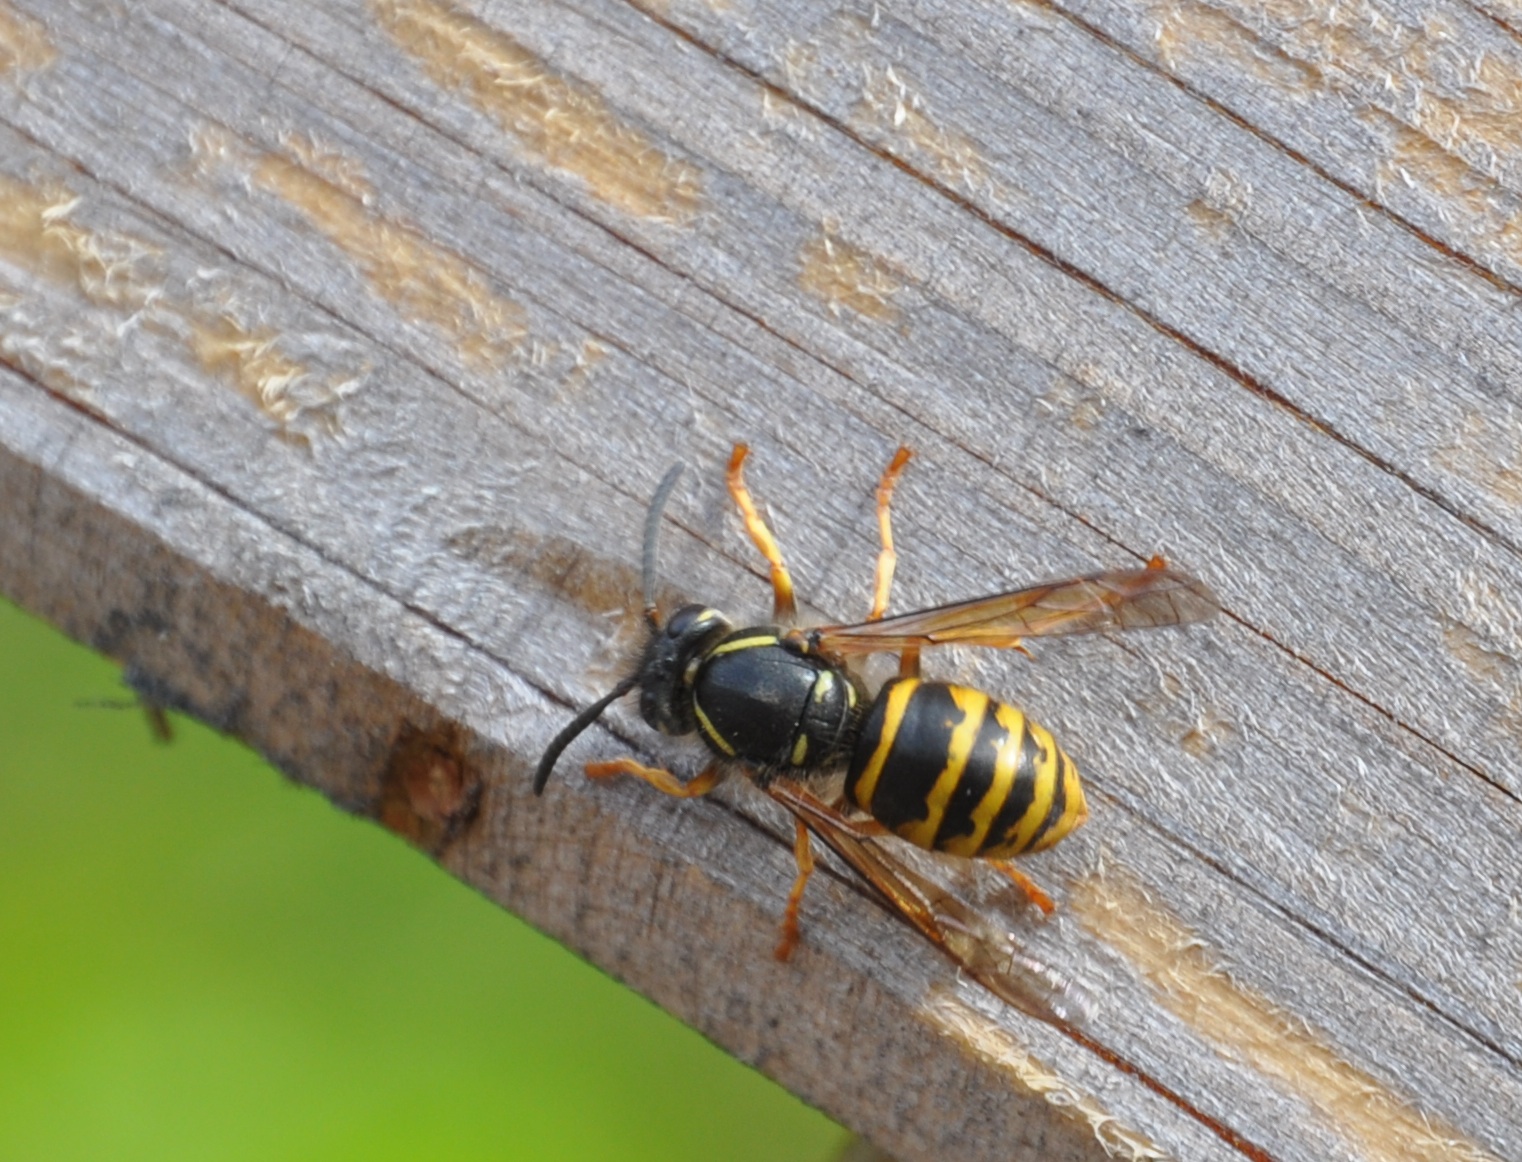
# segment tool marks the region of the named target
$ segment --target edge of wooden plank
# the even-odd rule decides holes
[[[22,517],[0,532],[0,582],[10,597],[118,661],[146,697],[195,715],[255,746],[294,778],[427,848],[448,868],[829,1113],[906,1157],[1009,1158],[1023,1143],[1044,1158],[1164,1157],[1146,1133],[1115,1114],[1117,1092],[1100,1097],[1064,1078],[1057,1060],[1076,1051],[1045,1026],[1012,1032],[973,985],[934,992],[917,1005],[903,994],[938,958],[844,883],[829,883],[814,902],[819,932],[845,924],[852,940],[907,948],[909,976],[884,982],[855,971],[824,942],[809,941],[789,966],[771,961],[776,909],[746,886],[757,860],[771,865],[765,880],[777,888],[788,883],[786,846],[761,831],[748,836],[746,857],[727,870],[665,850],[672,810],[643,796],[566,796],[529,804],[527,763],[504,749],[500,723],[560,710],[457,638],[411,614],[66,404],[51,399],[21,422],[15,376],[3,373],[0,406],[8,417],[0,447],[0,499]],[[494,724],[477,730],[365,663],[363,639],[377,631],[409,644],[411,675],[467,671],[499,695],[468,715]],[[1182,1128],[1204,1157],[1234,1156],[1185,1120]],[[599,836],[591,848],[558,841],[569,827]],[[700,838],[710,846],[733,848],[735,827]],[[1156,1105],[1160,1099],[1142,1089],[1118,1104]],[[894,1092],[894,1080],[919,1077],[914,1093]],[[866,1036],[873,1053],[854,1052]]]

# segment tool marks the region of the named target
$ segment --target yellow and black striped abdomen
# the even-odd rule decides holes
[[[969,687],[906,678],[887,683],[869,712],[855,748],[846,784],[847,797],[893,832],[923,848],[971,857],[1004,858],[1052,846],[1086,819],[1087,811],[1076,768],[1049,733],[1017,709]]]

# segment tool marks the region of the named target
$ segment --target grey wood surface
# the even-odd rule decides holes
[[[1510,3],[977,2],[264,0],[0,1],[0,590],[122,662],[143,693],[242,736],[298,779],[432,851],[445,866],[899,1157],[912,1158],[1522,1159],[1522,409],[1522,17]],[[665,526],[663,590],[763,619],[770,596],[721,486],[733,441],[752,444],[751,481],[773,517],[811,617],[848,620],[865,613],[875,542],[871,487],[900,441],[919,452],[897,493],[898,610],[1164,554],[1216,588],[1226,616],[1187,631],[1040,644],[1036,659],[947,651],[928,665],[1017,700],[1056,731],[1086,773],[1094,819],[1030,869],[1062,902],[1050,924],[1009,917],[1033,953],[1080,982],[1096,1009],[1081,1029],[1046,1026],[1000,1006],[838,872],[811,885],[794,962],[769,958],[791,873],[788,823],[739,788],[680,804],[633,785],[589,786],[567,766],[542,801],[528,793],[533,761],[573,708],[610,687],[639,643],[637,535],[652,486],[674,458],[693,466]],[[694,769],[696,753],[653,738],[625,704],[573,748],[570,760],[630,753]]]

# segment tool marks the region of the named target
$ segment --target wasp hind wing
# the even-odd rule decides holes
[[[1026,953],[1007,929],[890,854],[887,849],[838,812],[796,785],[780,779],[767,786],[767,793],[806,826],[885,897],[902,918],[955,961],[960,970],[1001,999],[1029,1015],[1054,1024],[1082,1024],[1094,1010],[1089,997],[1065,975]]]

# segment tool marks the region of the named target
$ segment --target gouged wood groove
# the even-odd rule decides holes
[[[1282,912],[1286,920],[1302,928],[1312,937],[1337,950],[1338,955],[1391,988],[1397,989],[1487,1052],[1505,1059],[1513,1068],[1522,1067],[1522,1060],[1498,1038],[1449,1013],[1433,998],[1390,974],[1380,965],[1369,960],[1356,949],[1340,941],[1336,934],[1285,910],[1281,902],[1210,858],[1208,853],[1190,849],[1190,845],[1176,836],[1169,836],[1173,841],[1226,877],[1233,879],[1244,892],[1257,894],[1265,906]]]
[[[1108,1156],[1132,1162],[1157,1162],[1170,1156],[1140,1130],[1116,1119],[1093,1094],[1080,1091],[1010,1036],[1003,1027],[949,995],[936,992],[927,998],[922,1011],[926,1018],[971,1051],[1008,1074],[1018,1088],[1040,1098],[1089,1130]],[[1240,1142],[1228,1143],[1256,1162],[1266,1156]]]
[[[660,221],[682,222],[702,209],[699,172],[690,164],[661,153],[643,133],[615,117],[596,94],[554,75],[540,61],[507,36],[471,20],[450,5],[421,0],[376,0],[371,9],[388,33],[444,86],[463,88],[479,106],[548,164],[575,172],[602,198],[619,208]]]
[[[56,55],[42,25],[7,5],[0,5],[0,74],[32,72],[46,68],[53,63]]]
[[[1271,134],[1170,70],[1176,59],[1188,51],[1189,40],[1175,43],[1176,24],[1206,33],[1198,39],[1208,48],[1212,41],[1221,55],[1260,75],[1267,60],[1281,61],[1290,79],[1264,75],[1266,84],[1290,91],[1310,92],[1318,80],[1316,71],[1261,38],[1244,23],[1220,8],[1187,0],[1164,6],[1164,16],[1155,41],[1166,75],[1198,97],[1316,171],[1324,179],[1338,184],[1449,257],[1514,294],[1520,288],[1516,277],[1502,274],[1464,251],[1458,243],[1439,236],[1450,231],[1418,224],[1410,211],[1398,211],[1365,188],[1351,182],[1287,144],[1282,136]],[[1446,152],[1433,139],[1372,107],[1366,107],[1359,114],[1370,122],[1387,122],[1395,138],[1389,161],[1393,173],[1414,162],[1417,180],[1454,194],[1482,219],[1493,218],[1491,208],[1478,194],[1486,182],[1479,176],[1483,171]],[[1097,36],[1105,38],[1145,63],[1151,59],[1148,53],[1127,47],[1091,21],[1059,8]],[[1489,239],[1516,254],[1502,221],[1481,228],[1478,239]],[[1477,13],[1515,37],[1513,30],[1495,15],[1477,7]]]
[[[1388,461],[1382,460],[1382,463],[1388,463]],[[1441,458],[1440,456],[1440,460],[1441,462]]]
[[[1522,643],[1510,406],[1521,361],[1482,210],[1511,177],[1469,187],[1478,134],[1432,153],[1437,103],[1403,109],[1305,80],[1305,46],[1227,4],[903,5],[873,13],[771,0],[531,3],[151,0],[80,23],[51,0],[0,3],[0,489],[19,513],[0,571],[5,589],[123,661],[146,689],[250,737],[299,778],[381,823],[901,1157],[1349,1159],[1386,1156],[1403,1125],[1433,1158],[1514,1157],[1522,1090],[1515,966]],[[927,664],[1020,703],[1075,755],[1097,808],[1090,824],[1030,867],[1066,908],[1019,941],[1098,999],[1094,1018],[1072,1034],[1014,1018],[839,878],[810,886],[794,964],[769,960],[792,862],[766,805],[672,804],[566,777],[534,801],[525,774],[570,711],[618,680],[640,640],[637,532],[648,490],[676,457],[693,469],[673,501],[662,549],[662,602],[698,599],[764,619],[765,579],[723,497],[721,463],[738,438],[811,615],[831,621],[865,608],[876,545],[871,488],[898,443],[918,452],[895,497],[899,610],[1162,553],[1220,588],[1234,617],[1174,635],[1042,643],[1038,659],[950,653]],[[565,760],[671,753],[623,704]],[[1334,359],[1307,347],[1311,308],[1350,324]],[[1446,180],[1468,225],[1434,221],[1423,198]],[[187,648],[217,631],[215,659],[249,640],[242,677]],[[280,712],[282,692],[337,732],[311,739]],[[1305,87],[1303,126],[1273,102]],[[975,879],[968,894],[1003,908],[999,887]],[[1262,73],[1208,66],[1261,53]]]
[[[1414,1107],[1409,1097],[1392,1091],[1367,1073],[1351,1065],[1300,1021],[1283,1012],[1267,999],[1235,983],[1201,940],[1123,874],[1115,872],[1086,879],[1071,896],[1071,906],[1079,921],[1136,965],[1168,1006],[1211,1040],[1254,1063],[1272,1082],[1311,1102],[1365,1158],[1382,1162],[1417,1159],[1423,1162],[1493,1162],[1495,1157],[1462,1137],[1454,1128]]]
[[[366,210],[363,201],[300,162],[266,155],[253,163],[254,182],[303,211],[324,234],[362,267],[371,286],[409,316],[427,318],[451,336],[465,359],[496,368],[521,348],[525,338],[522,308],[492,291],[460,256],[441,252],[406,227],[384,221]]]
[[[1100,27],[1072,11],[1052,3],[1052,10],[1145,68],[1149,68],[1197,100],[1315,174],[1317,178],[1339,188],[1443,256],[1458,263],[1477,276],[1510,293],[1522,293],[1522,284],[1498,273],[1380,200],[1377,194],[1350,183],[1294,147],[1281,137],[1269,133],[1229,106],[1168,69],[1176,48],[1170,42],[1170,30],[1166,21],[1158,32],[1157,46],[1161,62],[1135,50]],[[1296,77],[1302,65],[1251,38],[1243,26],[1208,5],[1191,0],[1176,0],[1169,10],[1212,30],[1215,40],[1228,44],[1237,39],[1243,43],[1242,52],[1230,54],[1245,67],[1257,69],[1268,63],[1260,49],[1266,49],[1270,61],[1276,58]]]
[[[321,683],[325,692],[344,691],[344,705],[324,707],[325,718],[341,737],[348,759],[341,771],[327,770],[319,786],[349,809],[373,816],[383,825],[441,857],[460,847],[462,861],[480,857],[471,851],[482,782],[501,775],[493,739],[463,736],[457,723],[437,717],[387,680],[370,678],[352,661],[342,684]],[[119,609],[74,609],[64,618],[72,630],[112,655],[137,655],[138,681],[171,706],[216,721],[225,729],[268,745],[269,736],[262,716],[273,709],[263,694],[250,699],[250,691],[268,686],[277,703],[289,692],[286,684],[249,662],[261,652],[221,622],[197,623],[159,604],[162,595],[149,590],[146,605],[124,620]],[[1080,1144],[1092,1133],[1111,1150],[1123,1145],[1131,1158],[1159,1158],[1165,1155],[1139,1148],[1145,1139],[1123,1126],[1070,1084],[1039,1069],[1008,1036],[984,1026],[982,1056],[997,1074],[1017,1074],[1023,1088],[1037,1095],[1051,1111],[1025,1130],[1053,1157],[1090,1157]],[[302,640],[301,649],[323,651],[322,637],[284,622],[290,611],[262,607],[254,619],[237,618],[241,628],[263,640]],[[183,676],[160,683],[156,673],[159,666],[180,667],[174,655],[187,646],[194,652],[205,633],[217,637],[216,658],[197,656],[195,683],[187,688]],[[979,1017],[947,995],[927,1013],[943,1031]],[[273,755],[295,773],[314,769],[299,753],[298,735],[285,740]],[[91,505],[77,511],[87,524],[111,524],[114,514]],[[211,610],[218,608],[214,593],[223,583],[210,575],[185,588],[212,591]],[[139,648],[146,638],[156,638],[166,647],[156,659],[144,659]],[[50,597],[31,593],[31,604],[58,617],[62,609]],[[155,573],[171,565],[159,544],[139,549],[164,558],[154,570],[134,571],[133,577]],[[68,487],[64,481],[46,481],[49,505],[57,504]],[[312,555],[304,567],[306,577],[318,579],[328,563]],[[0,454],[0,486],[15,461]],[[1083,1128],[1075,1139],[1061,1128],[1072,1123]],[[362,748],[346,749],[362,735],[373,735]],[[785,991],[778,994],[790,1012],[798,1008]],[[89,444],[93,437],[81,430],[72,438]],[[313,707],[300,701],[296,722]],[[182,634],[166,634],[169,624],[179,625]],[[179,476],[173,468],[149,476]],[[404,621],[415,615],[398,607]],[[282,707],[287,718],[296,707]]]
[[[898,316],[892,305],[892,296],[900,288],[893,275],[870,255],[823,235],[804,246],[799,256],[799,282],[804,289],[817,296],[834,313],[847,310],[876,322],[892,322]]]
[[[1497,543],[1522,556],[1522,548],[1476,517],[1454,506],[1433,489],[1428,488],[1366,448],[1179,330],[1137,307],[1090,274],[989,216],[930,172],[917,170],[895,155],[857,136],[858,144],[930,186],[1043,261],[1134,313],[1155,329],[1184,346],[1223,371],[1242,386],[1357,453],[1408,488]],[[812,244],[804,258],[802,284],[825,301],[833,312],[845,308],[881,321],[892,321],[885,297],[897,286],[873,257],[827,238]],[[1338,680],[1334,675],[1268,633],[1263,636],[1337,686],[1387,716],[1395,723],[1515,799],[1519,793],[1498,783],[1489,773],[1468,763],[1427,734]],[[694,39],[678,26],[667,26],[726,65],[747,73],[781,99],[796,99],[738,62]],[[855,136],[850,126],[834,121],[824,110],[804,105],[809,111],[847,136]],[[1510,468],[1502,470],[1508,497],[1518,473]],[[1447,254],[1447,248],[1412,228],[1415,235]],[[915,131],[922,138],[934,136],[932,130],[922,126]],[[1109,42],[1100,32],[1075,19],[1075,23]],[[965,174],[968,162],[946,167]],[[1358,195],[1372,207],[1388,213],[1378,203]],[[1143,561],[1147,554],[1132,548],[1132,554]],[[1503,283],[1509,291],[1520,289],[1509,283]],[[1288,151],[1298,161],[1306,160]]]
[[[1042,261],[1136,315],[1147,324],[1216,367],[1245,388],[1349,448],[1417,494],[1522,557],[1522,547],[1474,515],[1458,507],[1434,489],[1425,485],[1323,419],[1318,417],[1178,327],[1150,313],[1108,285],[1102,279],[1009,226],[948,184],[944,177],[929,170],[919,170],[903,158],[859,135],[850,125],[831,116],[826,109],[800,102],[809,112],[884,161],[903,170]],[[722,64],[739,70],[780,97],[798,100],[741,63],[696,40],[679,26],[667,25],[673,32],[715,56]],[[948,161],[934,167],[966,176],[970,162],[962,161],[954,166]],[[913,132],[922,138],[932,135],[930,129],[916,126]]]

